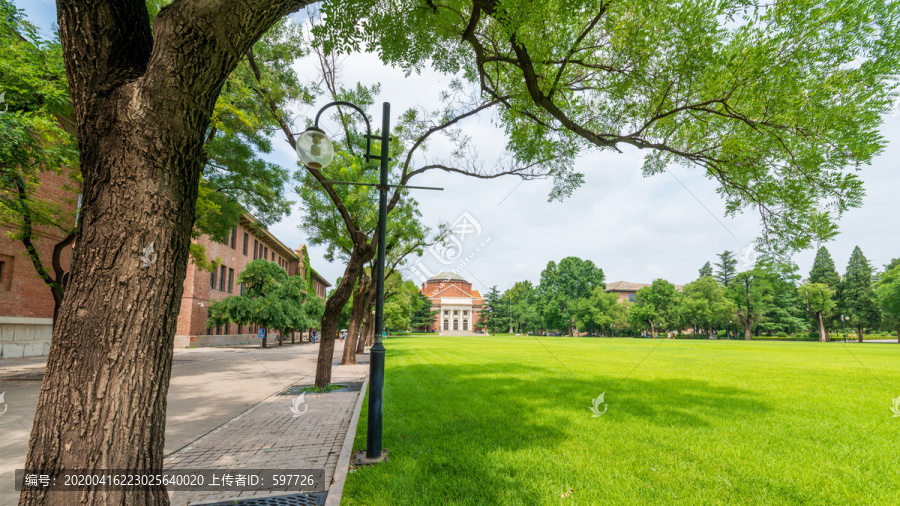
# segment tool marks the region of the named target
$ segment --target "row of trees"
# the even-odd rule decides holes
[[[507,331],[524,333],[563,332],[571,334],[576,328],[582,332],[610,334],[626,332],[681,332],[686,329],[708,334],[739,332],[748,340],[752,335],[806,332],[813,328],[821,341],[826,341],[832,331],[845,325],[856,330],[861,342],[865,329],[897,331],[900,341],[900,259],[895,259],[881,272],[876,272],[858,246],[854,249],[843,277],[838,274],[827,248],[820,247],[808,279],[801,281],[797,266],[788,259],[762,255],[750,269],[738,272],[733,252],[722,252],[714,272],[708,261],[700,270],[698,279],[680,289],[664,279],[654,280],[651,285],[638,290],[633,301],[621,300],[618,294],[606,291],[603,272],[589,260],[567,257],[558,263],[549,262],[537,287],[529,281],[517,282],[503,294],[494,287],[486,294],[481,324],[491,332]]]
[[[258,325],[265,330],[261,347],[266,347],[269,329],[280,329],[279,345],[286,334],[307,329],[318,329],[324,306],[324,300],[315,294],[312,272],[307,263],[307,279],[299,275],[289,276],[286,270],[274,262],[264,259],[250,261],[237,278],[241,294],[216,301],[211,301],[208,307],[207,327],[217,327],[224,324]]]

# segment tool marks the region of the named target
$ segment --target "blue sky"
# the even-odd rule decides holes
[[[426,253],[418,265],[431,272],[456,269],[481,291],[495,284],[503,290],[519,279],[537,281],[547,262],[572,255],[591,260],[605,271],[607,281],[649,282],[660,277],[680,285],[696,278],[699,267],[725,249],[735,251],[739,257],[760,233],[759,218],[751,213],[733,218],[724,218],[724,203],[715,192],[716,185],[691,168],[670,167],[671,173],[645,178],[641,175],[642,152],[626,148],[622,154],[589,152],[578,160],[576,168],[586,174],[585,184],[564,202],[548,202],[550,181],[521,182],[517,179],[477,180],[456,175],[429,172],[410,184],[445,187],[443,192],[416,193],[426,224],[435,228],[440,221],[452,223],[465,214],[480,227],[480,237],[470,234],[462,242],[462,255],[445,264],[440,259],[455,256]],[[872,264],[879,268],[900,254],[896,205],[897,162],[900,158],[900,115],[886,116],[881,132],[891,143],[883,154],[861,172],[867,193],[863,207],[847,213],[840,223],[841,234],[827,245],[840,272],[844,271],[852,249],[858,244]],[[400,70],[385,67],[373,55],[359,54],[345,58],[343,80],[347,86],[358,81],[370,85],[380,81],[383,91],[376,102],[391,101],[394,119],[406,108],[434,104],[450,78],[429,72],[407,77]],[[477,140],[479,150],[488,160],[501,152],[505,139],[487,118],[467,120],[462,126]],[[32,0],[23,3],[29,19],[48,33],[55,20],[55,1]],[[270,228],[282,241],[293,247],[306,241],[297,224],[304,218],[297,208],[291,216]],[[343,273],[343,264],[325,262],[322,250],[311,248],[312,265],[331,282]],[[276,149],[270,159],[294,170],[297,157],[283,139],[274,139]],[[803,276],[807,276],[815,254],[810,249],[793,256]],[[309,61],[298,61],[294,67],[302,73],[316,71]],[[380,122],[380,107],[376,107],[375,122]],[[406,275],[418,282],[419,278],[409,270]]]

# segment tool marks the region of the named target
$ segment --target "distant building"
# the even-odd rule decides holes
[[[616,282],[608,283],[606,289],[607,292],[616,293],[619,297],[620,301],[625,301],[634,302],[637,291],[642,288],[651,286],[651,284],[627,282],[628,281],[618,281]],[[677,291],[683,291],[684,285],[674,285]]]
[[[460,276],[450,272],[441,272],[427,280],[422,286],[421,292],[431,300],[433,310],[438,310],[434,323],[428,330],[432,330],[444,335],[473,335],[480,331],[479,318],[484,302],[480,293],[472,288],[472,284]]]

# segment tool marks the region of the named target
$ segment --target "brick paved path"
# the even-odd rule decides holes
[[[167,469],[325,469],[325,483],[331,483],[360,391],[322,393],[306,393],[304,398],[309,410],[296,418],[291,410],[295,395],[273,395],[188,446],[166,456],[163,465]],[[197,492],[175,491],[169,493],[172,505],[181,506],[198,502],[271,495],[273,492],[247,492],[211,491]],[[368,372],[368,355],[359,355],[359,365],[344,366],[336,365],[332,371],[332,382],[363,382]],[[312,372],[294,385],[309,385],[314,383],[315,376]]]

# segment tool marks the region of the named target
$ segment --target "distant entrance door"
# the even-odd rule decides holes
[[[458,320],[454,320],[453,325],[453,330],[458,330]]]
[[[448,320],[445,319],[444,321],[443,330],[449,330],[449,324]]]
[[[466,331],[468,330],[468,322],[467,320],[463,320],[463,330]]]

